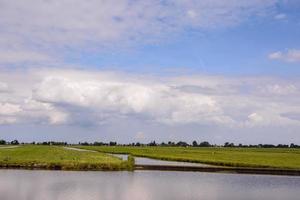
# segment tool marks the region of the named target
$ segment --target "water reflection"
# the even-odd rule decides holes
[[[184,162],[169,161],[154,159],[142,157],[135,157],[135,164],[142,165],[161,165],[178,166],[212,166],[210,165],[198,163]],[[124,154],[109,154],[120,158],[123,160],[127,160],[128,155]]]
[[[74,172],[52,171],[35,171],[13,170],[0,170],[0,200],[51,200],[118,200],[122,199],[127,200],[154,200],[194,199],[215,200],[221,199],[226,200],[242,199],[249,200],[255,199],[274,200],[280,200],[285,199],[294,200],[298,200],[300,195],[300,177],[276,176],[262,176],[221,174],[186,172],[164,172],[154,171],[120,172]]]
[[[147,165],[161,165],[178,166],[211,166],[209,165],[198,163],[182,162],[171,161],[167,161],[154,159],[139,157],[135,157],[135,162],[136,164]]]

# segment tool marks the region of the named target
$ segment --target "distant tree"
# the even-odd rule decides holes
[[[111,142],[113,141],[109,142],[109,146],[116,146],[117,144],[117,142]]]
[[[154,141],[152,141],[147,145],[152,146],[157,146],[156,142]]]
[[[101,142],[94,142],[95,143],[92,145],[96,146],[100,146],[104,144]]]
[[[140,146],[142,145],[138,142],[134,145],[136,146]]]
[[[224,147],[234,147],[234,143],[232,143],[226,142],[224,145]]]
[[[194,147],[197,147],[198,145],[197,141],[194,140],[192,143],[193,148]]]
[[[209,142],[205,141],[203,143],[202,141],[199,145],[199,147],[210,147],[211,146]]]
[[[5,145],[6,143],[6,141],[4,140],[0,140],[0,145]]]
[[[13,140],[11,143],[11,145],[19,145],[19,144],[18,140]]]
[[[90,144],[87,142],[83,142],[81,143],[80,144],[80,145],[87,146]]]
[[[278,143],[277,148],[288,148],[289,146],[285,144],[279,144]]]
[[[265,148],[275,148],[276,146],[272,144],[262,144],[264,145],[259,145],[260,147]]]
[[[168,146],[175,146],[175,143],[170,141],[168,142]]]
[[[179,141],[176,145],[177,146],[179,146],[186,147],[190,145],[188,143],[183,141]]]
[[[290,146],[290,148],[299,148],[300,146],[297,145],[293,143],[291,143]]]

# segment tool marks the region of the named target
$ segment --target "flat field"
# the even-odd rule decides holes
[[[20,146],[16,148],[7,148],[3,145],[0,149],[0,168],[15,168],[38,169],[47,169],[70,170],[124,170],[130,167],[127,161],[123,161],[116,157],[108,155],[104,153],[97,152],[79,151],[67,149],[63,147],[59,146],[47,146],[28,145]]]
[[[135,147],[113,146],[77,146],[80,148],[109,153],[130,154],[134,156],[145,157],[166,160],[181,161],[210,164],[222,166],[243,167],[275,168],[284,169],[300,169],[300,149],[278,148],[217,148],[213,147],[209,148],[189,147]]]

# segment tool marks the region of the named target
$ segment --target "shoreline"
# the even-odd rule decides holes
[[[161,165],[142,165],[138,164],[134,166],[133,170],[124,169],[107,167],[108,168],[90,168],[86,169],[82,168],[64,168],[64,166],[55,165],[49,166],[39,166],[5,165],[1,165],[0,170],[12,169],[15,170],[38,170],[61,171],[95,171],[110,172],[125,171],[129,172],[142,171],[166,171],[189,172],[219,173],[228,174],[237,174],[268,175],[291,176],[300,176],[300,170],[286,169],[279,169],[269,168],[271,169],[263,168],[256,168],[234,167],[223,167],[219,166],[213,167],[207,167],[187,166],[183,166]]]
[[[35,164],[31,165],[21,164],[0,164],[0,170],[3,169],[11,169],[30,170],[41,170],[68,171],[131,171],[126,164],[120,166],[116,165],[102,165],[88,164],[70,165],[50,164]]]
[[[194,172],[203,172],[220,173],[241,174],[272,175],[276,175],[295,176],[300,176],[300,170],[287,169],[265,168],[258,168],[236,167],[224,167],[220,166],[210,167],[185,166],[157,165],[135,165],[135,170],[143,170],[164,171],[173,171]]]

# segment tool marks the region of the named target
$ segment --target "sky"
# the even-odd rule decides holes
[[[222,144],[227,141],[246,144],[273,143],[300,143],[300,0],[294,0],[102,0],[32,0],[22,1],[0,0],[0,138],[7,140],[17,139],[24,142],[54,140],[71,142],[114,141],[119,143],[161,141],[208,141],[212,143]]]

